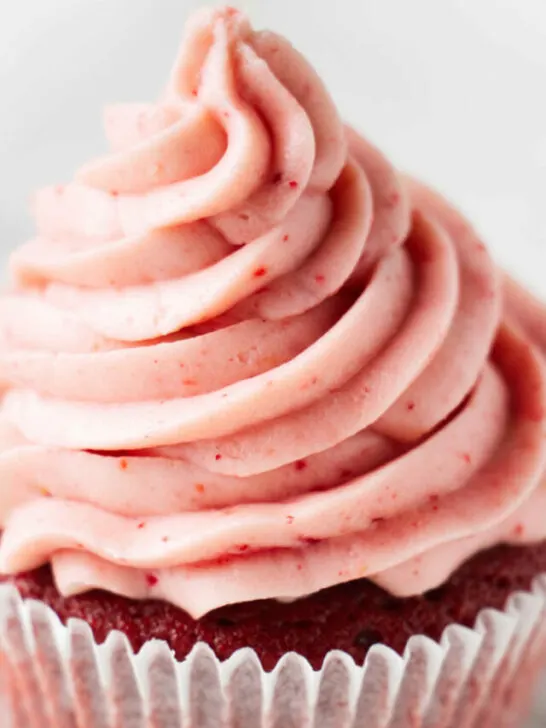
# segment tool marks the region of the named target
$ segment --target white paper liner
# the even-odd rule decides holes
[[[184,662],[175,661],[165,643],[151,641],[135,656],[123,634],[114,631],[103,645],[97,646],[86,623],[73,619],[65,628],[50,609],[37,601],[22,601],[14,587],[0,586],[0,664],[4,704],[0,704],[0,725],[12,728],[223,728],[517,728],[530,703],[535,680],[546,657],[546,575],[536,579],[531,592],[514,593],[503,612],[485,608],[477,618],[474,630],[457,624],[446,628],[439,643],[421,635],[410,637],[403,658],[381,644],[372,647],[363,666],[357,666],[346,653],[331,651],[319,672],[313,671],[308,662],[296,654],[285,654],[273,672],[266,674],[253,650],[243,649],[221,664],[206,645],[198,645]]]

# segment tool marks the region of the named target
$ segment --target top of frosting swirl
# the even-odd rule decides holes
[[[369,576],[399,595],[435,586],[469,553],[495,541],[543,538],[546,530],[535,518],[546,457],[545,313],[543,306],[501,275],[470,225],[438,195],[399,174],[373,146],[343,124],[321,79],[287,41],[269,32],[255,32],[240,12],[228,8],[200,12],[191,19],[165,92],[157,104],[115,106],[104,117],[112,154],[82,167],[71,184],[43,190],[36,198],[37,237],[12,254],[12,288],[0,301],[0,375],[6,389],[0,420],[0,569],[9,573],[51,561],[60,590],[70,594],[96,585],[136,597],[159,596],[180,605],[196,616],[224,603],[266,597],[295,597],[340,581]]]

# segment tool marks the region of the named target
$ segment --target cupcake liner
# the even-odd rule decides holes
[[[410,638],[402,658],[384,645],[372,646],[363,666],[357,666],[345,652],[331,651],[320,671],[314,671],[306,660],[295,654],[286,654],[272,672],[264,672],[255,651],[243,649],[221,664],[207,645],[197,645],[187,659],[178,663],[163,642],[151,641],[135,656],[123,634],[113,631],[104,644],[97,645],[87,624],[73,619],[64,627],[51,609],[36,601],[23,601],[12,586],[0,586],[0,668],[2,680],[2,726],[17,728],[283,728],[505,728],[518,726],[531,701],[531,692],[546,656],[546,575],[536,578],[531,591],[512,594],[503,612],[485,608],[479,615],[473,629],[455,624],[446,628],[439,643],[419,634]]]

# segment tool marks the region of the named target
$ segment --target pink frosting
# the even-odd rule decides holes
[[[51,561],[60,592],[71,594],[97,586],[137,598],[162,597],[198,616],[220,605],[265,597],[295,598],[338,582],[367,576],[397,594],[415,594],[438,584],[471,553],[496,542],[528,542],[546,537],[546,485],[541,485],[546,465],[546,309],[500,273],[470,225],[440,197],[414,181],[400,177],[376,149],[341,122],[330,96],[312,68],[285,40],[269,32],[255,32],[236,10],[201,11],[191,19],[166,91],[157,104],[110,107],[104,122],[113,153],[80,169],[73,183],[40,192],[35,202],[38,236],[15,252],[11,259],[12,288],[0,301],[0,373],[6,392],[0,416],[0,570],[9,574]]]

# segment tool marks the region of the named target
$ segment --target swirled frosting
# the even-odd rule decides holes
[[[542,305],[501,275],[470,225],[439,196],[411,179],[402,178],[373,146],[343,124],[326,89],[311,67],[285,40],[269,32],[255,32],[237,10],[201,11],[191,19],[165,93],[157,104],[115,106],[104,118],[112,153],[79,169],[73,183],[40,191],[35,202],[38,236],[14,252],[11,261],[12,287],[0,300],[0,376],[6,390],[0,417],[0,570],[11,574],[50,561],[61,593],[70,594],[98,586],[136,598],[159,597],[179,605],[196,617],[222,604],[261,598],[296,598],[335,583],[366,576],[402,596],[437,586],[469,554],[498,541],[530,541],[546,537],[546,488],[540,486],[546,463],[546,311]]]

